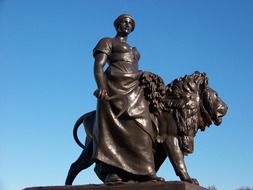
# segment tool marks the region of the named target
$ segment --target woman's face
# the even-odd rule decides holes
[[[127,35],[132,32],[133,28],[133,23],[132,19],[131,19],[128,17],[123,17],[119,22],[117,29],[117,31],[118,33],[123,35]]]

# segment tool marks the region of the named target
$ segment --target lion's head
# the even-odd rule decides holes
[[[208,127],[212,124],[220,125],[222,121],[222,117],[226,114],[227,110],[227,106],[218,95],[216,91],[209,87],[208,82],[208,78],[205,73],[197,72],[192,73],[194,74],[189,75],[176,79],[171,83],[167,85],[166,96],[166,108],[172,111],[177,125],[178,135],[179,140],[182,151],[186,154],[193,152],[194,138],[198,130],[204,131]]]
[[[207,87],[207,88],[203,90],[202,95],[202,108],[201,106],[202,117],[204,117],[208,115],[208,118],[217,126],[221,124],[223,116],[226,114],[228,108],[227,106],[221,98],[219,97],[217,92],[211,88],[209,87]]]

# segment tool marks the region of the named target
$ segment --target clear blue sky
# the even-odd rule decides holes
[[[253,123],[252,104],[253,92],[253,0],[162,0],[158,1],[152,0],[100,0],[0,0],[0,158],[0,190],[13,190],[31,186],[63,185],[70,165],[79,155],[81,150],[75,143],[72,137],[72,130],[75,120],[84,113],[93,110],[96,105],[96,99],[92,94],[96,87],[93,75],[93,63],[92,50],[99,39],[105,36],[114,36],[115,32],[112,23],[117,16],[123,13],[130,13],[135,19],[137,24],[134,33],[129,36],[129,42],[141,52],[140,69],[155,72],[163,77],[166,83],[177,77],[189,74],[196,70],[207,72],[210,84],[229,106],[229,111],[220,127],[212,126],[203,133],[198,133],[195,142],[195,152],[186,158],[188,169],[191,176],[197,178],[202,186],[214,185],[220,190],[235,190],[243,185],[253,186]],[[75,184],[100,183],[91,167],[77,177]],[[167,160],[158,173],[167,180],[179,180]],[[80,138],[84,139],[84,134],[80,132]]]

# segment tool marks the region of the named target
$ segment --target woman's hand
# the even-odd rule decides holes
[[[93,94],[94,94],[94,97],[95,95],[98,99],[105,100],[109,97],[108,96],[107,91],[104,89],[99,89],[95,90]]]

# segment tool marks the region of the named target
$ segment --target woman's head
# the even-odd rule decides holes
[[[134,30],[135,26],[135,22],[132,16],[131,16],[127,14],[123,14],[119,16],[118,16],[116,20],[114,22],[114,26],[117,32],[127,33],[127,34],[132,32]]]

